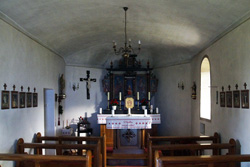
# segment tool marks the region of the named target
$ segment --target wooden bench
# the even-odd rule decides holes
[[[178,144],[188,144],[202,142],[216,143],[220,143],[220,137],[218,133],[216,131],[213,136],[149,136],[151,135],[147,134],[147,145],[148,159],[148,163],[149,167],[152,167],[153,163],[153,159],[152,145],[154,145],[160,143]],[[172,156],[174,153],[174,151],[171,151]]]
[[[234,139],[230,139],[229,143],[223,143],[197,144],[183,144],[165,145],[154,145],[152,146],[152,150],[154,153],[154,164],[158,163],[157,160],[163,157],[167,157],[165,156],[161,156],[159,152],[159,150],[189,150],[192,156],[199,156],[201,155],[196,153],[203,153],[199,151],[201,150],[203,151],[207,150],[211,150],[213,151],[213,155],[220,155],[221,150],[226,149],[224,150],[228,150],[228,155],[235,155],[236,153],[236,143]],[[177,156],[173,156],[171,157],[175,157]],[[188,157],[190,156],[186,156],[184,157]]]
[[[156,154],[156,167],[235,167],[240,165],[236,162],[250,162],[250,155],[212,155],[194,156],[186,156],[188,157],[182,156],[165,156],[159,157],[159,153],[157,151]]]
[[[92,155],[91,151],[88,151],[86,157],[78,156],[62,156],[42,155],[38,155],[18,154],[0,154],[0,160],[9,161],[15,161],[20,166],[18,167],[73,167],[71,166],[78,167],[92,167]],[[30,163],[26,163],[25,166],[24,166],[22,162],[32,162]]]
[[[90,142],[100,143],[101,153],[101,160],[102,158],[101,165],[102,163],[104,167],[106,166],[106,144],[105,146],[106,140],[106,135],[104,134],[100,137],[91,136],[89,137],[83,137],[65,136],[42,136],[40,132],[39,131],[36,135],[35,140],[33,140],[37,143],[42,143],[48,141],[55,141],[59,144],[62,144],[69,141],[73,142],[77,142],[78,144],[82,144],[83,141]],[[77,154],[82,155],[82,151],[81,153],[79,149]],[[40,151],[41,153],[41,150]]]
[[[94,156],[93,161],[93,166],[95,167],[99,167],[100,165],[99,156],[100,158],[100,150],[99,146],[100,146],[99,140],[97,144],[53,144],[35,143],[24,143],[24,139],[20,138],[17,143],[17,153],[20,154],[25,154],[25,149],[34,149],[34,153],[38,155],[42,155],[42,149],[52,149],[56,150],[56,155],[62,155],[63,153],[63,149],[76,149],[81,150],[83,149],[90,150]]]

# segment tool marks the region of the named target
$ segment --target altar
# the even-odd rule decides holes
[[[136,60],[137,55],[129,52],[128,54],[123,54],[121,59],[115,65],[111,60],[109,68],[106,68],[107,72],[102,81],[103,91],[106,95],[107,104],[101,108],[97,117],[97,121],[100,126],[100,135],[106,134],[106,143],[107,147],[118,148],[144,148],[146,143],[146,134],[157,135],[157,125],[161,123],[161,121],[158,107],[155,106],[153,97],[157,91],[158,80],[153,73],[153,68],[150,67],[150,62],[143,62]]]
[[[117,114],[113,116],[111,115],[113,114],[98,114],[97,117],[97,121],[99,125],[100,123],[101,134],[105,133],[107,137],[107,146],[119,149],[119,148],[123,148],[127,147],[132,148],[143,148],[145,147],[146,133],[150,133],[152,135],[156,135],[157,133],[157,125],[161,123],[161,121],[160,114],[147,114],[146,116],[143,114],[132,114],[129,116],[126,114]]]

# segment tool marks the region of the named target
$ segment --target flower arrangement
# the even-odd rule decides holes
[[[140,102],[142,106],[146,106],[148,103],[148,102],[145,98],[140,101]]]
[[[79,118],[79,122],[82,123],[84,123],[86,120],[86,118],[83,118],[81,115]]]
[[[119,104],[117,100],[118,99],[113,99],[110,101],[110,105],[115,106],[117,106]]]

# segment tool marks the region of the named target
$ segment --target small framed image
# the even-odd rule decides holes
[[[27,108],[32,107],[32,93],[29,92],[25,94],[27,94]]]
[[[11,108],[18,108],[18,92],[16,91],[11,91]]]
[[[241,90],[241,104],[242,108],[244,108],[248,109],[249,107],[249,90]]]
[[[232,91],[227,91],[226,94],[226,101],[227,107],[232,108]]]
[[[25,92],[19,92],[19,108],[25,108],[26,100],[25,96]]]
[[[240,91],[239,90],[235,90],[234,92],[233,90],[233,107],[236,108],[240,108]]]
[[[220,92],[220,105],[221,107],[225,107],[225,92]]]
[[[33,107],[37,107],[38,105],[38,94],[37,93],[33,93]]]
[[[4,90],[3,92],[2,90],[2,93],[1,100],[2,98],[1,103],[1,109],[9,109],[9,103],[10,95],[9,91]]]

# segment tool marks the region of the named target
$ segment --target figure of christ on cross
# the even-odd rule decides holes
[[[91,87],[91,81],[94,82],[96,82],[96,79],[94,78],[90,78],[90,71],[86,71],[87,75],[87,78],[80,78],[80,81],[86,81],[87,96],[87,99],[90,99],[90,92],[89,91]]]

